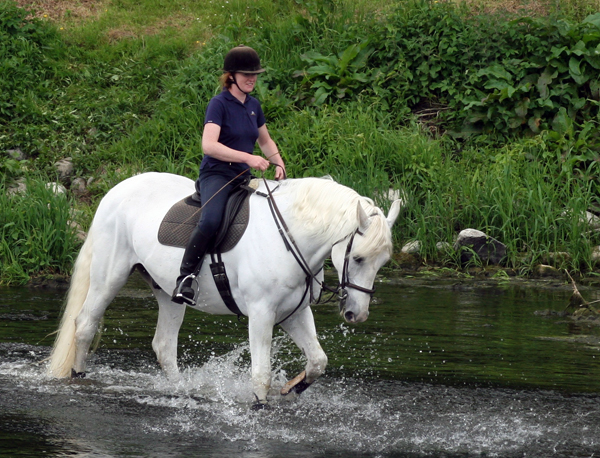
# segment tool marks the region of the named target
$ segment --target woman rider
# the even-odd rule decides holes
[[[175,303],[194,305],[195,292],[192,286],[192,274],[207,253],[221,224],[226,203],[232,190],[249,178],[251,169],[265,171],[271,163],[276,164],[275,179],[279,180],[285,178],[285,166],[276,146],[267,129],[263,112],[259,100],[249,95],[255,86],[259,74],[265,71],[261,66],[259,57],[255,50],[246,46],[240,45],[230,50],[225,57],[224,62],[223,74],[220,78],[222,92],[211,99],[206,110],[204,129],[202,139],[203,158],[196,187],[201,197],[202,211],[200,220],[191,235],[185,250],[172,299]],[[253,155],[254,148],[256,141],[265,157]]]

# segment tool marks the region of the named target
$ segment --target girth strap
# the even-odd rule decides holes
[[[210,267],[215,283],[223,301],[230,311],[238,316],[238,320],[243,315],[234,299],[232,295],[231,290],[224,263],[221,258],[221,253],[211,253],[211,262]],[[279,325],[285,321],[295,313],[300,308],[303,303],[310,288],[310,283],[311,279],[307,277],[307,283],[302,297],[295,309],[284,318],[275,324]]]
[[[223,263],[220,252],[217,252],[215,260],[215,253],[211,253],[211,261],[210,267],[215,283],[223,301],[230,311],[238,316],[238,320],[243,315],[234,299],[232,295],[231,290],[224,263]]]

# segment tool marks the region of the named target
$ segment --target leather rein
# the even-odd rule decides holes
[[[307,293],[310,293],[309,300],[311,305],[327,302],[327,301],[320,302],[320,296],[315,298],[313,282],[319,284],[321,288],[333,293],[328,302],[334,294],[338,294],[340,312],[344,308],[348,295],[347,288],[352,288],[371,295],[375,292],[375,288],[369,289],[351,282],[348,274],[350,255],[354,239],[357,234],[362,236],[363,234],[358,228],[349,234],[334,243],[332,247],[340,243],[349,238],[346,248],[342,273],[341,280],[336,288],[330,288],[318,279],[316,276],[323,268],[323,264],[316,273],[313,273],[308,263],[305,259],[295,241],[277,206],[272,192],[268,185],[267,180],[262,176],[267,191],[267,195],[260,193],[267,198],[273,217],[287,250],[291,252],[299,265],[306,275],[306,288],[302,297],[299,303],[292,312],[276,324],[280,324],[289,318],[300,308],[306,297]]]

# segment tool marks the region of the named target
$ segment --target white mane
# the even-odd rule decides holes
[[[361,196],[354,190],[338,183],[329,177],[315,178],[289,179],[281,182],[281,188],[276,192],[289,196],[291,203],[288,209],[286,221],[292,233],[302,236],[309,236],[315,239],[320,243],[332,243],[350,234],[358,228],[359,224],[357,210],[358,201],[368,216],[372,216],[370,225],[364,236],[357,239],[355,243],[354,253],[358,256],[370,258],[376,256],[384,250],[392,251],[391,233],[384,214],[379,208],[375,206],[371,199]]]

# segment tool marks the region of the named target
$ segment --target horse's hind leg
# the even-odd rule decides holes
[[[287,332],[306,357],[307,361],[304,372],[287,383],[282,390],[280,394],[285,395],[293,391],[299,394],[310,386],[318,377],[324,373],[328,361],[327,357],[318,341],[312,311],[309,306],[298,312],[297,312],[281,324],[282,328]]]
[[[173,303],[169,294],[162,290],[153,286],[153,291],[159,305],[158,321],[154,338],[152,344],[153,350],[155,351],[159,364],[169,379],[176,379],[179,373],[177,362],[177,352],[178,334],[185,314],[186,306]]]
[[[98,325],[108,306],[126,282],[131,271],[131,266],[126,261],[110,256],[104,256],[100,254],[95,254],[91,264],[89,290],[81,311],[75,320],[76,329],[75,336],[75,357],[72,375],[77,376],[85,375],[86,361],[90,346],[98,329]]]

